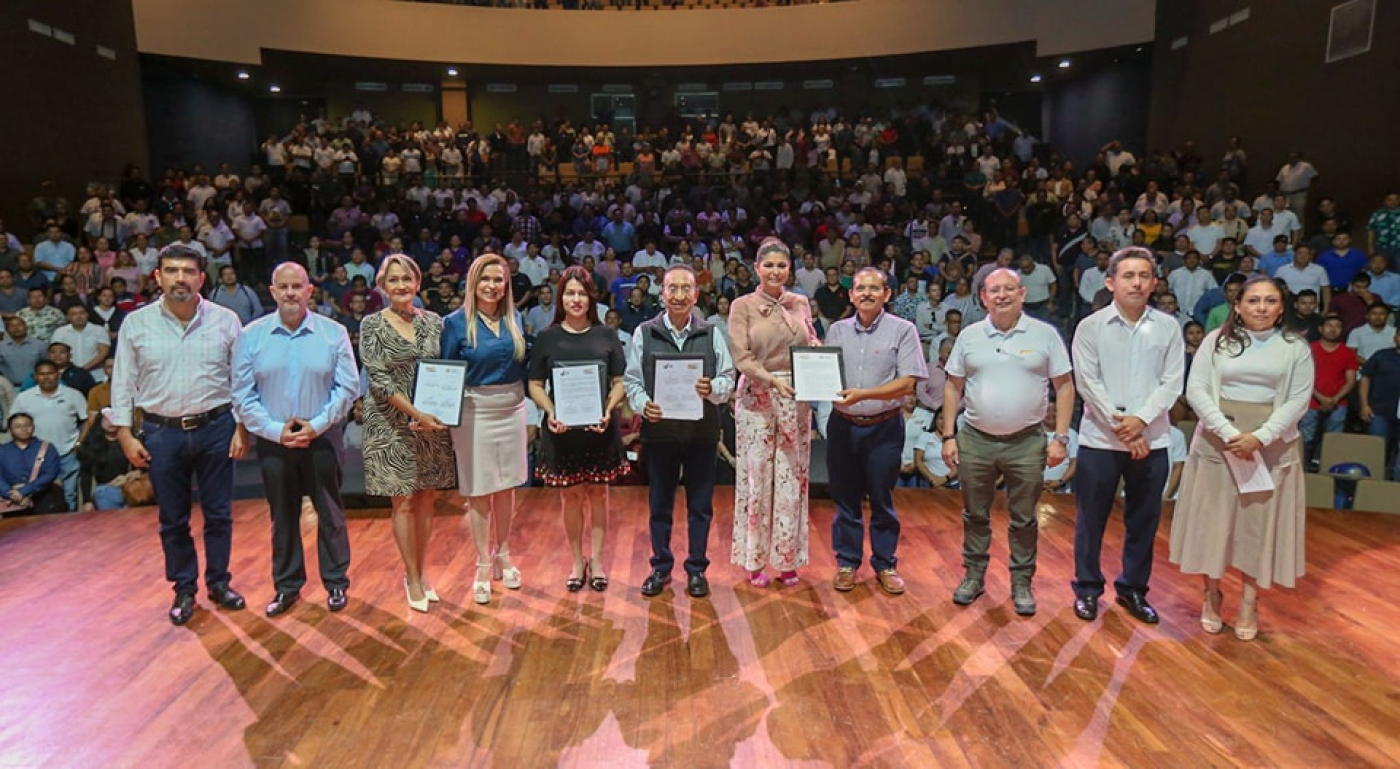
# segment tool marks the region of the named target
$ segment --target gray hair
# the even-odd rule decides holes
[[[1150,250],[1140,247],[1130,246],[1119,250],[1110,257],[1106,271],[1107,276],[1114,277],[1120,264],[1124,261],[1131,259],[1141,259],[1146,260],[1155,272],[1157,264],[1154,256]]]

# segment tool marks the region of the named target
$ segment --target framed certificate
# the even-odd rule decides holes
[[[605,374],[607,363],[601,359],[573,362],[556,362],[552,370],[552,397],[555,409],[555,419],[569,427],[580,427],[600,424],[603,420]]]
[[[833,401],[839,400],[839,392],[845,389],[844,367],[842,349],[837,347],[793,346],[790,350],[793,384],[796,395],[794,400],[808,402]]]
[[[703,398],[695,391],[698,380],[704,377],[704,355],[667,353],[655,355],[652,399],[662,410],[662,419],[692,421],[702,420],[704,412]]]
[[[467,364],[463,361],[430,359],[419,361],[418,365],[412,402],[417,410],[433,415],[448,426],[459,426],[461,422],[463,395]]]

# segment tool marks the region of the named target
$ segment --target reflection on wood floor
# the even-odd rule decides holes
[[[1166,562],[1164,520],[1152,597],[1164,622],[1148,628],[1107,602],[1097,622],[1083,624],[1071,611],[1073,499],[1059,496],[1042,505],[1037,617],[1019,618],[1010,605],[1001,510],[987,595],[965,610],[949,600],[961,573],[959,502],[953,492],[899,491],[897,501],[903,521],[900,568],[910,591],[898,599],[880,593],[867,566],[853,593],[831,590],[830,502],[813,500],[812,563],[798,587],[752,588],[728,561],[733,490],[717,490],[709,600],[691,600],[679,579],[658,599],[640,597],[649,553],[645,489],[627,487],[611,495],[608,592],[566,593],[568,566],[557,495],[541,490],[522,491],[512,549],[526,581],[519,591],[496,590],[486,608],[469,600],[475,557],[457,496],[444,495],[431,546],[429,577],[444,600],[422,615],[406,607],[398,557],[384,510],[352,518],[351,606],[330,615],[315,576],[291,612],[269,621],[260,609],[270,598],[268,510],[263,502],[236,503],[233,582],[249,599],[245,612],[216,611],[203,595],[192,623],[177,629],[164,619],[168,601],[153,510],[0,521],[0,714],[0,766],[655,767],[1216,766],[1382,766],[1400,757],[1400,647],[1392,596],[1400,595],[1400,517],[1313,511],[1308,529],[1308,574],[1296,590],[1265,593],[1258,641],[1204,635],[1197,622],[1201,585]],[[1105,571],[1113,577],[1122,528],[1114,521],[1105,548]],[[1226,623],[1238,609],[1238,582],[1228,582]],[[314,570],[314,532],[306,527],[308,564]]]

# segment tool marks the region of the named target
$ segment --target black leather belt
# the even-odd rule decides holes
[[[223,404],[204,413],[179,417],[166,417],[148,413],[143,415],[143,424],[159,427],[176,427],[187,431],[197,429],[207,424],[216,418],[231,410],[231,404]]]
[[[902,408],[894,408],[882,413],[870,416],[862,416],[849,414],[835,410],[834,413],[859,426],[867,426],[877,424],[893,418],[901,414]]]

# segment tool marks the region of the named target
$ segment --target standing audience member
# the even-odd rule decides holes
[[[1035,507],[1042,489],[1043,468],[1065,462],[1074,397],[1070,360],[1056,329],[1023,313],[1024,289],[1015,270],[1000,270],[987,277],[981,297],[989,315],[960,334],[947,363],[943,405],[942,452],[946,464],[959,472],[963,501],[963,557],[966,573],[952,596],[955,603],[967,606],[983,594],[991,540],[990,512],[999,478],[1005,485],[1010,521],[1008,529],[1013,604],[1018,615],[1031,616],[1038,610],[1031,583],[1036,569],[1038,526]],[[1048,442],[1041,427],[1048,405],[1048,389],[1055,391],[1055,434]],[[957,431],[957,414],[966,398],[966,425]]]
[[[60,383],[59,365],[47,359],[36,364],[34,371],[35,387],[21,392],[15,399],[11,407],[14,413],[28,413],[33,419],[36,437],[52,445],[59,454],[59,474],[68,510],[78,510],[78,488],[79,462],[77,454],[79,427],[87,418],[86,398],[84,394]]]
[[[149,468],[158,506],[167,579],[172,582],[176,595],[168,616],[172,624],[183,625],[192,617],[198,577],[198,558],[190,532],[192,493],[197,481],[204,523],[205,579],[211,600],[226,609],[244,609],[245,601],[230,585],[229,565],[232,534],[233,461],[245,455],[247,432],[231,416],[231,357],[241,326],[235,314],[199,296],[205,277],[201,256],[184,246],[174,243],[160,252],[157,275],[163,298],[128,315],[118,340],[112,387],[113,422],[118,426],[123,451],[134,468]],[[143,436],[133,433],[134,410],[141,409]]]
[[[1315,384],[1308,343],[1283,328],[1283,292],[1269,279],[1259,276],[1248,281],[1226,326],[1207,335],[1193,363],[1186,392],[1200,423],[1182,476],[1180,500],[1176,504],[1170,539],[1170,558],[1186,574],[1203,574],[1205,590],[1200,623],[1208,634],[1222,631],[1220,580],[1231,567],[1239,570],[1245,578],[1235,633],[1240,640],[1252,640],[1258,634],[1257,591],[1279,585],[1290,588],[1304,572],[1303,547],[1306,515],[1298,427]],[[1242,462],[1245,473],[1253,463],[1261,463],[1269,478],[1268,488],[1242,494],[1230,464]]]
[[[1104,590],[1101,554],[1104,533],[1121,480],[1125,494],[1122,571],[1115,581],[1116,602],[1141,622],[1157,624],[1159,615],[1146,599],[1152,569],[1154,544],[1160,518],[1162,493],[1169,477],[1170,409],[1183,389],[1185,349],[1177,320],[1146,305],[1157,284],[1154,259],[1146,249],[1130,247],[1112,255],[1106,282],[1114,301],[1082,322],[1073,336],[1073,358],[1076,388],[1086,407],[1080,424],[1075,493],[1076,498],[1074,607],[1077,617],[1090,622],[1098,616],[1098,600]]]
[[[1396,455],[1396,442],[1400,435],[1400,329],[1392,329],[1392,345],[1367,357],[1360,370],[1359,389],[1360,400],[1359,415],[1362,421],[1366,423],[1368,434],[1385,439],[1387,456],[1400,460],[1400,456]],[[1400,466],[1388,464],[1389,479],[1400,478]]]
[[[734,531],[731,561],[750,573],[750,585],[761,588],[769,584],[765,566],[776,568],[784,585],[798,584],[797,569],[809,562],[808,498],[811,407],[795,400],[791,374],[790,346],[818,344],[807,298],[785,289],[791,266],[790,250],[779,239],[769,237],[760,244],[756,256],[761,288],[731,302],[729,330],[735,369],[740,373],[735,402],[737,448]]]
[[[345,326],[309,310],[312,285],[303,266],[285,261],[272,272],[270,288],[278,311],[245,326],[235,349],[232,390],[237,418],[256,437],[258,461],[272,517],[272,576],[276,595],[264,610],[269,618],[287,612],[297,601],[307,580],[300,524],[303,497],[309,497],[317,515],[319,569],[330,612],[339,612],[347,606],[348,572],[351,555],[343,505],[341,500],[343,424],[361,388],[355,358]]]
[[[1349,395],[1355,387],[1360,364],[1355,351],[1343,344],[1343,323],[1336,315],[1327,315],[1321,323],[1321,338],[1311,344],[1311,355],[1314,371],[1312,396],[1298,426],[1303,442],[1303,457],[1311,465],[1315,460],[1321,442],[1319,433],[1339,432],[1344,428]]]

